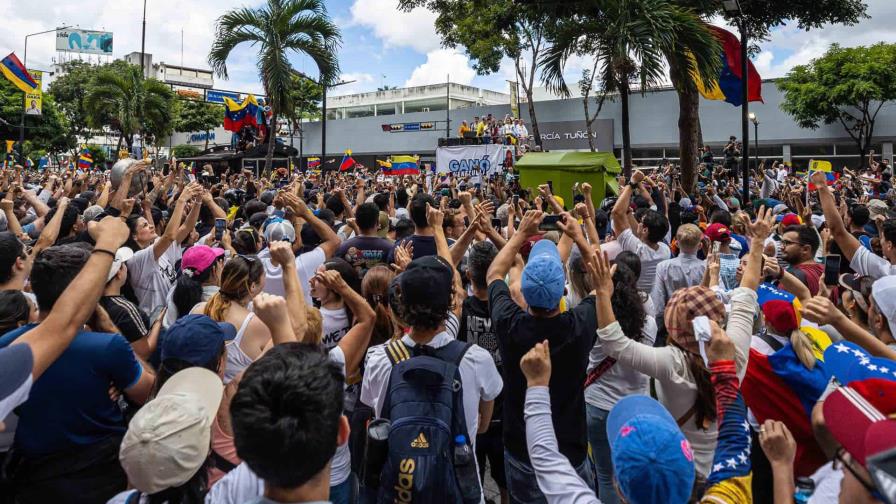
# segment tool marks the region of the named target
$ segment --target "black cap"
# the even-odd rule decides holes
[[[425,256],[412,261],[401,275],[400,285],[403,304],[430,304],[436,306],[450,305],[451,300],[454,270],[448,262],[437,256]]]

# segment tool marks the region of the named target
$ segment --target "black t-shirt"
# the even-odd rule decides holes
[[[122,296],[103,296],[100,300],[100,304],[108,313],[112,321],[118,328],[123,336],[131,343],[142,338],[149,332],[150,322],[148,317],[139,307]]]
[[[473,296],[468,296],[463,303],[459,329],[457,339],[461,341],[473,343],[483,348],[489,352],[493,359],[499,372],[503,375],[503,364],[499,347],[487,301],[481,300]],[[492,425],[501,423],[503,414],[503,391],[495,400],[491,423]]]
[[[358,272],[361,277],[371,268],[380,264],[388,264],[387,259],[393,248],[393,244],[390,240],[376,236],[355,236],[341,244],[335,255],[349,262]]]
[[[535,318],[520,308],[511,298],[509,288],[503,280],[491,282],[489,289],[489,302],[492,324],[503,360],[504,396],[504,444],[513,456],[528,463],[524,417],[523,413],[526,389],[526,379],[519,366],[520,359],[537,343],[547,339],[550,345],[552,372],[549,388],[551,397],[553,424],[560,451],[574,467],[581,464],[587,453],[584,388],[589,353],[596,338],[596,314],[594,296],[589,296],[573,309],[551,318]]]
[[[396,247],[408,241],[410,241],[413,245],[413,255],[412,259],[417,259],[421,257],[438,255],[434,236],[423,236],[415,234],[404,238],[395,242],[394,246]],[[388,262],[391,264],[394,260],[394,247],[393,250],[389,252]]]

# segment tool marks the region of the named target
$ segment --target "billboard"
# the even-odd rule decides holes
[[[503,173],[506,166],[513,166],[512,147],[495,144],[486,144],[484,145],[440,147],[436,149],[436,167],[439,174],[451,174],[462,177],[470,176],[470,183],[482,183],[482,178]]]
[[[584,119],[576,121],[539,122],[539,131],[545,150],[589,149],[587,129]],[[614,126],[613,119],[596,119],[592,125],[592,133],[596,150],[603,152],[613,152],[614,144]]]
[[[34,70],[27,70],[37,84],[37,88],[35,92],[31,93],[25,93],[24,98],[24,102],[25,114],[31,116],[42,116],[42,71]]]
[[[107,32],[76,29],[57,29],[56,34],[56,50],[61,51],[105,55],[111,56],[113,48],[113,36],[111,32]]]
[[[227,97],[239,103],[240,101],[240,93],[216,90],[206,90],[206,101],[212,103],[224,104],[224,97]]]

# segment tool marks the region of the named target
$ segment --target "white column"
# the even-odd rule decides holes
[[[788,144],[782,145],[783,149],[783,161],[786,162],[790,162],[792,161],[791,152],[791,146]]]

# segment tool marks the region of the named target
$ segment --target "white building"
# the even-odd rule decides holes
[[[455,83],[430,85],[327,97],[327,109],[328,119],[348,119],[360,117],[392,115],[417,112],[431,112],[449,109],[451,110],[482,106],[508,104],[511,95],[493,91]]]

